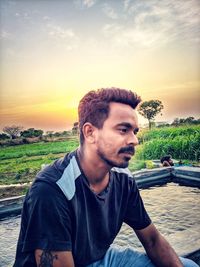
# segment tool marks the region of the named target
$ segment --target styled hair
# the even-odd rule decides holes
[[[122,103],[131,106],[134,110],[141,101],[141,98],[135,93],[129,90],[112,87],[113,88],[102,88],[95,91],[94,90],[90,91],[80,100],[78,108],[79,123],[80,139],[80,143],[83,144],[84,142],[84,136],[82,130],[83,125],[87,122],[91,123],[91,124],[99,129],[103,127],[104,122],[109,115],[109,104],[112,102]]]

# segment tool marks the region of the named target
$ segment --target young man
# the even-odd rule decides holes
[[[165,155],[167,156],[163,156],[160,160],[161,163],[163,167],[167,167],[174,166],[173,159],[172,161],[171,155]]]
[[[135,93],[122,89],[112,88],[92,91],[85,95],[80,102],[79,107],[80,147],[75,151],[66,155],[63,159],[58,160],[40,172],[26,196],[23,209],[21,228],[14,267],[93,267],[142,267],[165,266],[178,267],[185,266],[190,267],[198,265],[187,259],[180,259],[168,243],[161,235],[151,221],[145,209],[136,184],[130,172],[127,168],[138,141],[136,135],[139,130],[137,116],[135,109],[141,100]],[[124,222],[131,226],[143,245],[148,256],[136,252],[129,248],[114,248],[110,247]]]

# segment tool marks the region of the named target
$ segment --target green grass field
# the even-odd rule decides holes
[[[131,161],[129,165],[130,170],[133,171],[148,167],[153,167],[150,160],[155,159],[159,159],[166,154],[171,154],[174,159],[199,162],[200,152],[200,125],[193,126],[189,126],[162,128],[157,128],[150,131],[144,130],[139,133],[139,139],[141,144],[136,148],[136,155]],[[0,153],[0,185],[4,185],[29,182],[33,180],[36,174],[41,168],[42,164],[48,164],[59,158],[64,156],[67,152],[71,152],[78,147],[78,139],[75,138],[64,141],[44,142],[5,147],[1,148]]]
[[[181,160],[187,160],[194,161],[198,162],[200,158],[200,125],[189,125],[191,126],[184,125],[186,126],[174,127],[169,127],[157,128],[150,131],[147,130],[143,131],[139,134],[140,146],[137,151],[136,158],[141,160],[145,160],[158,159],[165,155],[170,154],[174,159]]]
[[[44,142],[29,144],[20,145],[16,146],[12,146],[1,148],[0,153],[0,160],[17,158],[24,157],[38,156],[51,154],[66,153],[71,151],[77,147],[78,145],[78,139],[75,139],[71,140],[71,139],[66,141],[52,142]]]
[[[71,140],[59,142],[55,142],[43,143],[45,142],[30,144],[22,145],[6,147],[2,148],[0,152],[0,184],[22,183],[32,181],[36,173],[40,170],[42,165],[51,163],[54,160],[63,156],[68,152],[73,151],[78,145],[78,139],[73,139],[75,140]]]

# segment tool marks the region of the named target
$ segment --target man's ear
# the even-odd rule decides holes
[[[95,142],[95,139],[96,127],[91,124],[92,123],[87,122],[83,125],[82,130],[84,137],[85,141],[91,144]]]

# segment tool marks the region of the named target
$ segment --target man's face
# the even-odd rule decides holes
[[[97,130],[97,134],[96,147],[98,156],[105,162],[112,167],[116,167],[125,168],[128,166],[129,161],[134,153],[135,149],[134,149],[138,142],[136,135],[139,129],[138,126],[138,120],[137,115],[134,109],[133,109],[128,105],[119,103],[112,102],[110,105],[110,110],[108,118],[106,119],[102,128]]]

